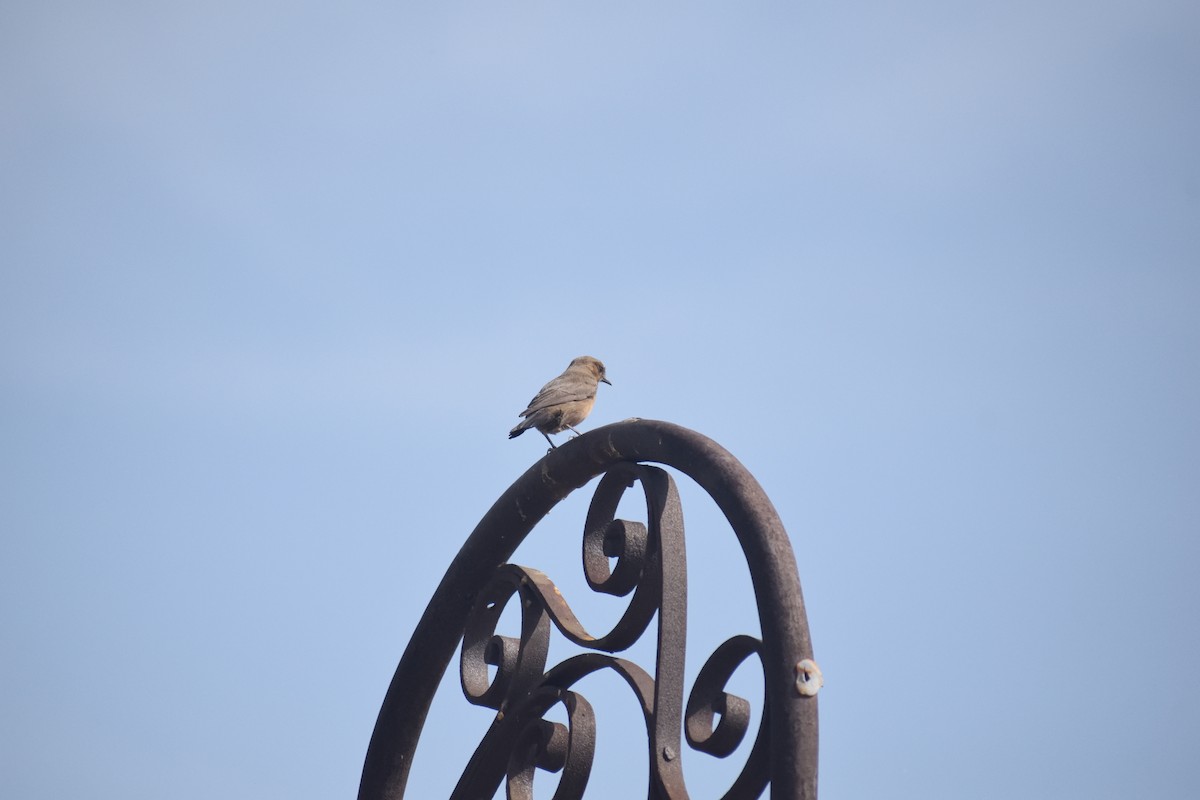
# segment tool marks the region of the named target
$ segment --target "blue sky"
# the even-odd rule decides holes
[[[458,546],[498,495],[545,451],[540,437],[504,438],[532,393],[580,353],[603,358],[611,376],[585,429],[637,415],[698,429],[734,452],[764,484],[792,535],[825,687],[821,695],[823,797],[1193,797],[1199,783],[1200,693],[1193,671],[1200,654],[1200,369],[1200,13],[1193,2],[1050,2],[1001,4],[566,4],[6,3],[0,17],[0,796],[16,798],[322,798],[353,795],[378,706],[412,627]],[[738,552],[704,498],[686,488],[695,674],[706,638],[756,630],[746,602],[717,590]],[[438,797],[461,768],[463,732],[482,722],[450,688],[437,701],[409,796]],[[518,559],[547,571],[586,610],[577,552],[587,488],[541,526]],[[636,792],[637,769],[608,769],[592,779],[598,797]],[[600,770],[625,756],[601,729]],[[715,767],[687,754],[695,788]],[[620,693],[595,687],[619,721]]]

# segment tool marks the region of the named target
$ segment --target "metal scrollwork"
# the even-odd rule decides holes
[[[759,726],[745,764],[723,799],[757,798],[770,786],[773,796],[816,799],[816,681],[797,689],[795,664],[813,662],[791,547],[774,511],[749,473],[715,444],[679,426],[638,420],[600,428],[552,451],[503,496],[464,546],[422,620],[385,699],[364,767],[359,800],[400,799],[431,690],[420,666],[424,655],[413,643],[444,645],[447,638],[435,625],[454,606],[461,638],[460,679],[467,701],[497,712],[451,794],[464,800],[491,797],[502,783],[510,799],[531,798],[538,771],[560,774],[554,800],[582,799],[592,771],[596,737],[596,712],[575,686],[584,677],[604,670],[622,677],[643,716],[649,759],[648,798],[687,799],[681,750],[683,742],[696,752],[724,759],[738,749],[749,732],[752,702],[725,689],[734,672],[751,658],[760,664],[765,679]],[[723,642],[706,660],[684,702],[687,589],[683,515],[674,481],[666,471],[642,461],[657,461],[683,470],[709,491],[727,516],[746,553],[758,602],[763,639],[740,635]],[[554,503],[596,474],[602,474],[585,519],[582,543],[584,576],[592,591],[629,599],[617,622],[597,636],[585,629],[549,577],[534,568],[480,559],[490,548],[507,556]],[[657,618],[654,671],[618,656],[646,634]],[[616,518],[624,493],[639,485],[646,501],[646,523]],[[550,642],[554,631],[586,651],[546,668]],[[505,609],[519,607],[519,636],[503,636],[497,631]],[[466,608],[453,602],[471,580],[476,587]],[[402,715],[411,709],[421,714],[415,727]],[[565,723],[546,719],[555,708]]]

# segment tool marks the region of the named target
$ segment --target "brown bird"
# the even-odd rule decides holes
[[[552,448],[556,447],[548,434],[556,434],[568,429],[579,435],[574,426],[582,422],[593,409],[599,381],[611,385],[605,374],[605,364],[590,356],[581,356],[574,359],[562,374],[545,384],[520,415],[524,419],[510,431],[509,438],[514,438],[530,428],[535,428],[544,435]]]

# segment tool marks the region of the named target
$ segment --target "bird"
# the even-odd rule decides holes
[[[612,385],[607,378],[604,364],[592,356],[581,356],[572,360],[566,370],[562,374],[545,384],[520,415],[523,419],[509,433],[509,438],[515,438],[530,428],[535,428],[544,435],[553,450],[556,446],[549,436],[569,429],[579,435],[575,427],[587,417],[594,405],[599,382]]]

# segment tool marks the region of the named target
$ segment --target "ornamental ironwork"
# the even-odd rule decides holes
[[[629,420],[593,430],[549,452],[516,481],[487,512],[448,569],[409,642],[384,699],[366,756],[359,800],[397,800],[403,796],[417,742],[439,681],[458,648],[461,684],[467,702],[494,710],[493,720],[464,769],[451,797],[467,800],[493,797],[502,784],[512,800],[531,798],[538,771],[559,773],[555,800],[583,798],[590,776],[596,737],[596,711],[575,685],[584,677],[605,670],[618,675],[633,694],[644,718],[649,768],[646,796],[652,800],[688,798],[682,747],[723,759],[748,739],[752,702],[725,690],[730,677],[746,660],[757,659],[764,675],[758,727],[743,768],[722,796],[726,800],[762,797],[815,799],[817,795],[817,694],[823,678],[815,664],[793,550],[780,519],[758,482],[728,451],[694,431],[661,421]],[[685,684],[684,659],[687,630],[686,554],[681,503],[672,475],[655,463],[688,475],[711,496],[727,519],[745,555],[757,603],[761,636],[734,635],[710,653],[689,689]],[[551,580],[537,569],[507,562],[517,547],[555,503],[600,475],[583,526],[583,567],[588,586],[595,592],[630,598],[622,616],[600,636],[585,630]],[[619,656],[648,633],[655,619],[655,661],[651,668]],[[636,485],[646,504],[646,523],[617,518],[618,503]],[[548,647],[555,632],[585,651],[548,667]],[[500,617],[508,607],[519,608],[520,636],[499,634]],[[545,718],[553,708],[564,723]]]

